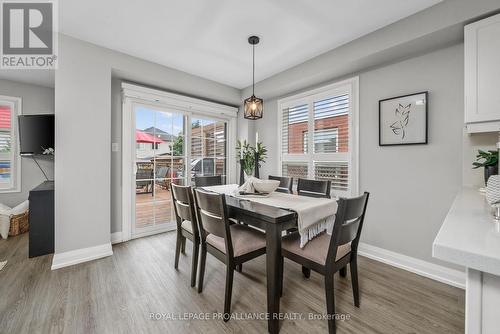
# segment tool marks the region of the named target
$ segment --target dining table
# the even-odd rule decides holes
[[[280,295],[282,282],[280,264],[281,266],[281,246],[282,232],[292,228],[297,227],[297,213],[290,209],[281,208],[252,201],[251,197],[246,198],[242,196],[237,197],[222,190],[233,187],[237,187],[237,185],[202,187],[208,190],[224,193],[228,212],[228,217],[242,222],[248,225],[256,227],[265,231],[266,235],[266,261],[267,297],[268,333],[279,333],[280,308]]]

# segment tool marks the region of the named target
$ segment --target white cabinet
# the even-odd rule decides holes
[[[469,132],[477,132],[500,131],[500,14],[499,14],[465,26],[465,122]]]

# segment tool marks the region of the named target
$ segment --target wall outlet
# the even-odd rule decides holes
[[[119,152],[119,144],[117,143],[112,143],[112,152]]]

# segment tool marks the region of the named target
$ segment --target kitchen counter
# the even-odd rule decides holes
[[[464,187],[456,197],[433,243],[433,256],[441,260],[464,266],[466,270],[465,334],[497,334],[500,327],[500,317],[498,317],[498,309],[500,309],[500,233],[493,219],[493,210],[486,200],[485,195],[474,188]]]
[[[476,188],[468,187],[464,187],[455,199],[453,204],[445,219],[443,224],[435,239],[433,246],[433,256],[439,259],[464,266],[470,268],[500,276],[500,232],[496,232],[493,216],[493,211],[491,207],[487,202],[484,193],[480,193]]]

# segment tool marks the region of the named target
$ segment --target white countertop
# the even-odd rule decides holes
[[[445,219],[443,224],[434,241],[433,246],[433,257],[470,268],[500,276],[500,233],[496,232],[493,216],[493,210],[486,200],[485,195],[474,188],[464,187],[455,199],[453,204]]]

